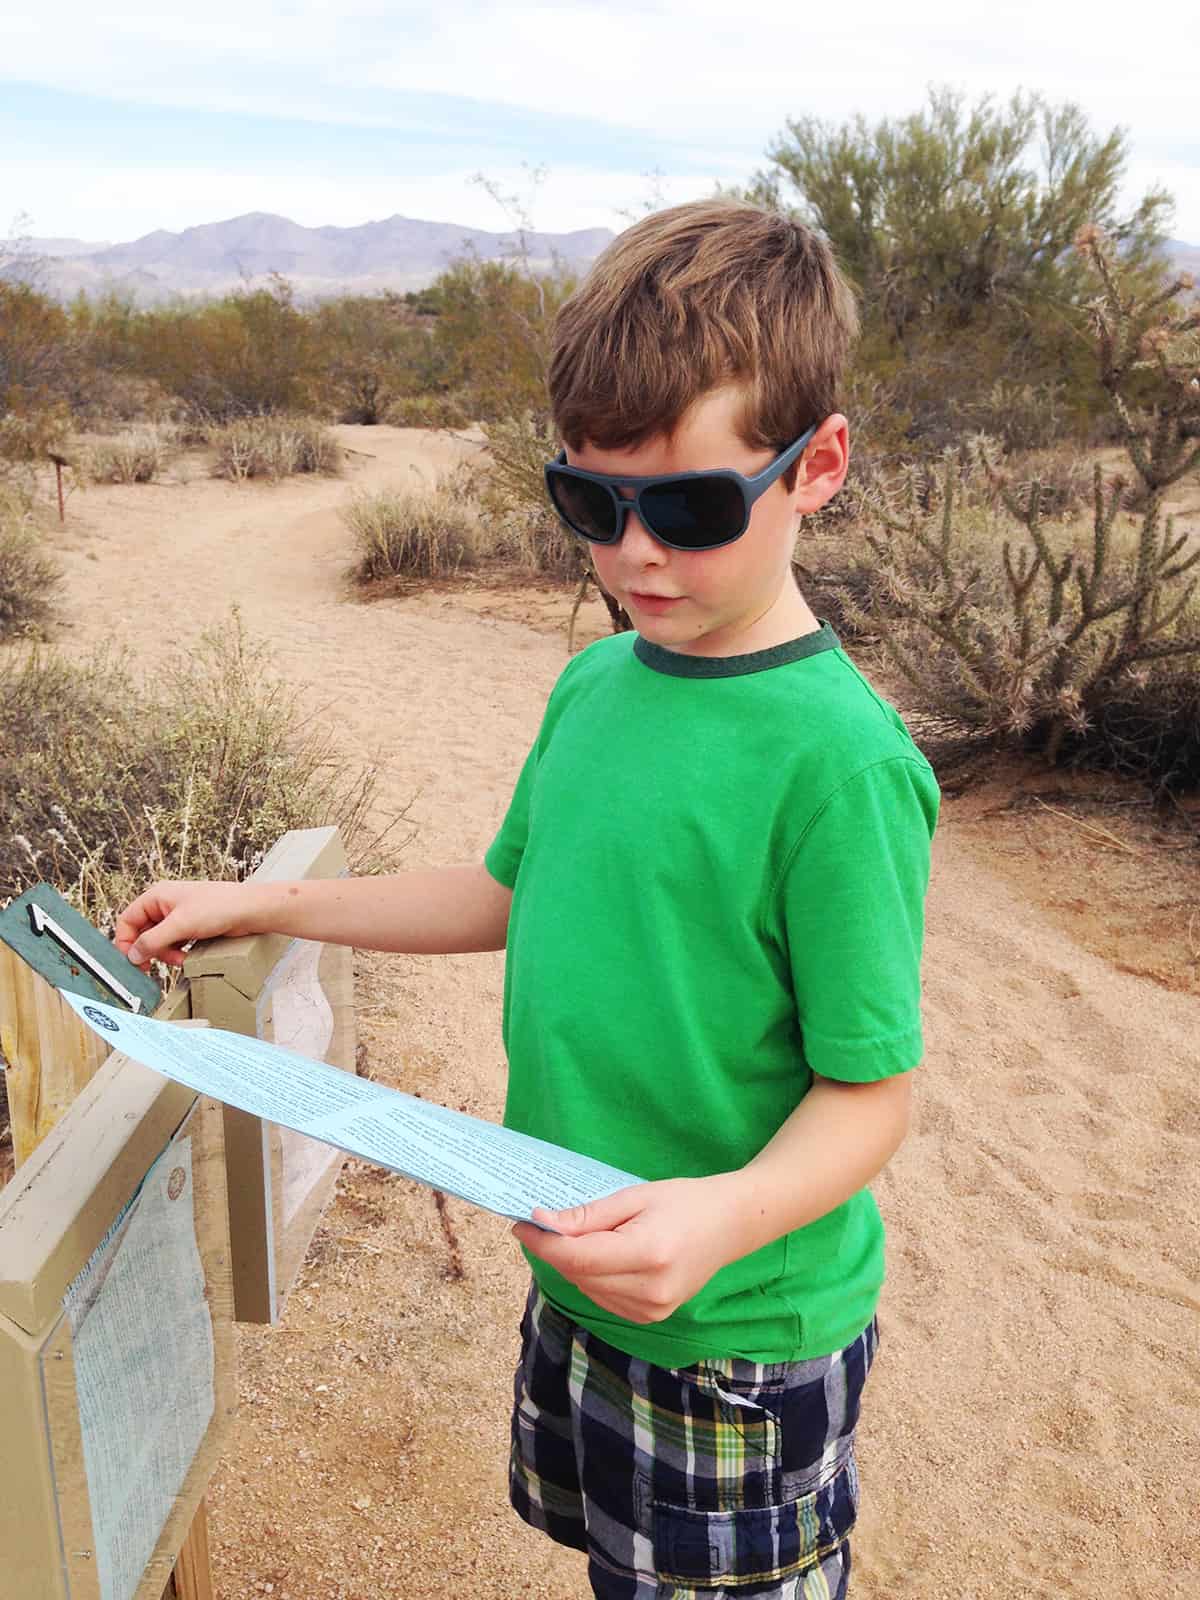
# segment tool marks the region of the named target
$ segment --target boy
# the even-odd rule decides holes
[[[646,1181],[580,1210],[513,1227],[533,1269],[514,1388],[510,1480],[513,1505],[529,1523],[586,1552],[593,1593],[608,1600],[726,1595],[822,1600],[846,1596],[858,1488],[852,1447],[861,1391],[876,1348],[875,1306],[883,1276],[882,1221],[867,1186],[905,1137],[911,1069],[920,1059],[919,966],[937,784],[896,714],[867,684],[798,591],[790,562],[800,521],[840,488],[848,464],[847,421],[834,410],[837,381],[856,326],[852,301],[825,245],[790,219],[722,199],[647,216],[612,243],[559,314],[548,386],[564,453],[546,468],[547,489],[559,515],[589,546],[599,576],[636,626],[581,651],[560,674],[501,828],[480,866],[297,885],[155,885],[124,912],[115,941],[135,959],[177,958],[186,939],[262,929],[380,949],[426,953],[507,948],[503,1033],[511,1067],[505,1123],[638,1173]]]

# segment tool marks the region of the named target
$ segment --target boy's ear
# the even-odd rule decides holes
[[[802,516],[817,511],[839,490],[845,479],[849,462],[848,420],[840,413],[833,413],[824,420],[803,454],[793,496],[793,509]]]

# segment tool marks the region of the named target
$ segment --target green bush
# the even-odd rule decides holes
[[[0,277],[0,419],[10,412],[19,416],[34,415],[66,405],[71,371],[76,362],[70,324],[63,309],[27,283]]]
[[[103,651],[77,662],[42,646],[0,657],[0,816],[0,904],[42,879],[50,882],[99,927],[111,936],[117,912],[154,879],[187,876],[243,880],[287,828],[339,825],[355,872],[392,870],[406,838],[396,836],[403,811],[378,830],[368,823],[376,801],[377,773],[372,767],[349,771],[330,733],[300,712],[300,693],[274,675],[267,649],[249,643],[236,613],[231,624],[205,633],[144,685],[135,678],[128,656]]]
[[[295,305],[291,286],[279,278],[271,288],[240,292],[202,305],[177,304],[135,312],[120,328],[129,370],[154,381],[188,409],[214,421],[307,410],[312,404],[320,373],[312,318]]]
[[[212,469],[213,475],[240,482],[253,478],[266,478],[273,481],[293,474],[310,473],[339,474],[342,468],[342,450],[334,435],[321,423],[302,416],[262,416],[244,418],[204,430],[204,439],[217,453]]]
[[[354,537],[359,555],[349,571],[355,581],[366,584],[385,577],[426,578],[446,577],[478,563],[480,528],[477,506],[443,478],[430,487],[388,490],[356,497],[341,515]]]
[[[401,296],[389,291],[374,296],[348,295],[326,301],[309,312],[316,391],[314,399],[342,422],[373,426],[386,420],[390,406],[401,396],[418,393],[436,399],[443,375],[428,326]]]
[[[427,301],[436,310],[431,339],[448,389],[463,392],[472,417],[495,420],[545,405],[547,371],[554,314],[576,284],[567,271],[537,275],[523,261],[482,261],[469,255],[454,263],[432,286]]]

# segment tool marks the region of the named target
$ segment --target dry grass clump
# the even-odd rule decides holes
[[[478,563],[481,533],[478,506],[463,494],[460,476],[453,474],[438,478],[432,486],[393,489],[356,497],[341,515],[355,539],[358,555],[349,575],[360,584],[387,578],[443,578]]]
[[[355,872],[391,871],[407,837],[391,839],[403,811],[380,830],[368,824],[378,783],[376,769],[347,770],[329,733],[299,710],[299,692],[272,674],[267,650],[248,642],[235,610],[232,623],[204,634],[155,677],[152,690],[135,681],[127,656],[101,652],[77,664],[44,647],[12,652],[0,664],[0,905],[39,881],[47,880],[110,937],[118,911],[153,880],[183,876],[243,880],[288,828],[338,824]]]
[[[86,450],[82,464],[90,480],[97,483],[129,484],[152,482],[159,478],[172,458],[177,447],[176,430],[168,425],[149,425],[97,442]]]
[[[0,640],[40,635],[53,615],[56,592],[62,580],[61,570],[45,549],[33,520],[30,500],[13,484],[0,483]]]
[[[206,441],[216,452],[212,475],[240,482],[256,477],[274,481],[294,474],[307,473],[339,474],[342,469],[342,450],[333,434],[319,421],[301,416],[267,415],[242,418],[205,430]]]

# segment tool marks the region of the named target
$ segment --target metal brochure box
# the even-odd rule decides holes
[[[347,947],[263,934],[207,942],[190,952],[183,970],[190,986],[192,1013],[218,1027],[275,1042],[349,1071],[355,1071],[355,1038],[353,952]],[[337,1150],[228,1106],[224,1116],[236,1321],[274,1324],[279,1319],[321,1216],[331,1200],[344,1156]],[[345,876],[346,858],[337,828],[294,830],[283,836],[252,876],[257,882]]]
[[[152,1015],[162,998],[158,985],[144,975],[48,884],[36,884],[0,912],[0,1057],[4,1059],[15,1165],[20,1166],[36,1149],[109,1053],[104,1041],[83,1024],[63,1000],[60,991],[123,1006]]]
[[[153,1015],[162,997],[158,984],[138,968],[48,883],[39,883],[0,910],[0,939],[55,988],[109,1004],[121,1004],[145,1015]]]
[[[0,1196],[0,1393],[4,1398],[4,1425],[0,1433],[0,1595],[18,1600],[158,1600],[218,1460],[235,1406],[234,1342],[220,1106],[116,1053],[111,1056]]]

